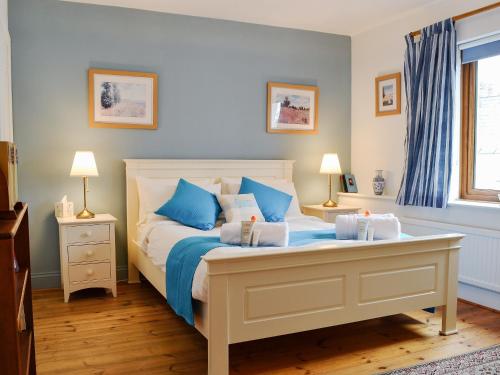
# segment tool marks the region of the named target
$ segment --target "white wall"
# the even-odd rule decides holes
[[[371,183],[375,169],[384,169],[387,184],[385,195],[397,196],[404,165],[404,144],[406,126],[404,84],[402,81],[402,115],[375,117],[375,77],[386,74],[403,71],[405,44],[404,36],[408,33],[443,19],[493,3],[491,0],[442,0],[417,10],[387,24],[357,35],[352,38],[352,84],[351,171],[356,177],[360,195],[340,195],[340,202],[382,212],[393,211],[404,220],[417,220],[426,224],[419,229],[419,234],[439,233],[440,228],[459,228],[454,230],[477,235],[476,230],[491,229],[500,236],[500,205],[486,207],[457,204],[450,205],[447,209],[439,209],[412,207],[401,207],[394,204],[394,199],[374,198]],[[498,9],[456,22],[458,42],[463,42],[500,31],[500,9]],[[471,246],[464,246],[460,260],[464,267],[473,263],[474,259],[486,256],[497,263],[491,267],[500,270],[500,240],[493,242],[485,237],[484,241],[490,241],[488,246],[479,245]],[[461,284],[461,297],[497,308],[499,297],[494,287],[487,291]],[[407,224],[405,229],[411,231]]]
[[[403,71],[405,45],[404,36],[408,33],[440,20],[492,3],[492,0],[443,0],[408,14],[404,17],[385,25],[354,36],[352,40],[352,123],[351,172],[355,175],[360,193],[372,194],[371,180],[376,169],[383,169],[386,180],[386,195],[397,196],[404,164],[404,144],[406,124],[404,86],[402,81],[402,115],[375,117],[375,96],[374,81],[375,77],[385,74]],[[414,216],[466,225],[483,226],[487,228],[500,230],[500,207],[496,210],[485,210],[468,207],[454,206],[446,210],[414,208],[403,208],[405,216]],[[457,22],[458,41],[463,41],[500,31],[500,8]]]
[[[0,24],[3,26],[8,27],[8,18],[7,11],[8,1],[6,0],[0,0]]]
[[[12,141],[13,137],[12,112],[11,70],[11,44],[8,29],[8,23],[7,0],[0,0],[0,140],[5,140]]]

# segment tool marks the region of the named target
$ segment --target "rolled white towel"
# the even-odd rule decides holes
[[[353,214],[348,215],[337,215],[335,224],[336,228],[336,238],[339,240],[351,240],[357,238],[357,219],[359,215]]]
[[[401,225],[397,217],[371,217],[367,220],[369,221],[369,227],[374,227],[374,240],[380,240],[399,239],[401,232]]]
[[[367,220],[370,226],[374,228],[374,239],[378,240],[385,239],[394,239],[400,237],[401,229],[399,220],[392,214],[372,214],[368,216],[354,214],[349,215],[340,215],[336,217],[336,238],[340,240],[350,240],[357,239],[357,224],[359,219]]]
[[[254,225],[254,230],[259,230],[260,232],[258,246],[274,246],[283,247],[288,246],[289,240],[289,230],[287,222],[276,222],[272,223],[268,222],[256,222]],[[237,245],[241,245],[241,223],[237,222],[232,223],[226,223],[222,225],[220,233],[221,242],[226,244]]]

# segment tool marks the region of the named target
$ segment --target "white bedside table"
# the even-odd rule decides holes
[[[302,212],[306,215],[315,216],[327,222],[335,223],[337,215],[346,214],[354,214],[359,212],[360,208],[356,207],[341,206],[333,207],[325,207],[321,205],[303,205],[302,208]]]
[[[115,245],[115,226],[116,218],[108,214],[97,214],[91,219],[76,219],[75,217],[57,218],[59,225],[60,255],[62,284],[64,289],[64,301],[68,302],[70,293],[81,289],[98,287],[110,289],[114,297],[116,297],[116,268]]]

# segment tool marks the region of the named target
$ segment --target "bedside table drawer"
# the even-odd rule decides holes
[[[339,215],[356,214],[361,209],[357,207],[342,206],[330,207],[325,207],[321,205],[306,205],[302,207],[302,212],[306,215],[315,216],[321,219],[326,222],[332,223],[336,223],[336,217]]]
[[[94,262],[97,261],[110,261],[110,244],[90,244],[88,245],[73,245],[67,247],[68,253],[68,261],[71,263]]]
[[[75,265],[69,265],[69,281],[72,283],[89,282],[99,280],[106,280],[110,279],[111,275],[111,267],[110,263],[95,263],[97,264]]]
[[[78,243],[97,242],[109,241],[110,237],[110,232],[108,224],[101,224],[97,225],[91,225],[71,226],[67,227],[66,231],[68,244]]]

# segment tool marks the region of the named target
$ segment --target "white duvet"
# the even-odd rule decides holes
[[[220,226],[208,231],[204,231],[182,225],[176,222],[168,220],[162,220],[160,221],[153,221],[139,226],[138,231],[138,241],[142,248],[147,254],[154,265],[160,268],[165,272],[166,260],[170,251],[177,242],[185,238],[193,236],[219,236],[220,232]],[[317,230],[335,228],[333,224],[327,223],[315,217],[301,215],[294,217],[286,217],[291,231]],[[194,277],[192,289],[192,294],[193,298],[205,302],[207,301],[208,281],[206,276],[207,272],[207,264],[202,260],[196,270]],[[210,253],[224,254],[225,253],[244,253],[250,251],[255,251],[256,248],[226,247],[212,249]],[[263,247],[258,249],[264,251],[269,248]],[[338,243],[339,241],[334,240],[324,242],[329,242]],[[344,244],[351,241],[341,241]]]

